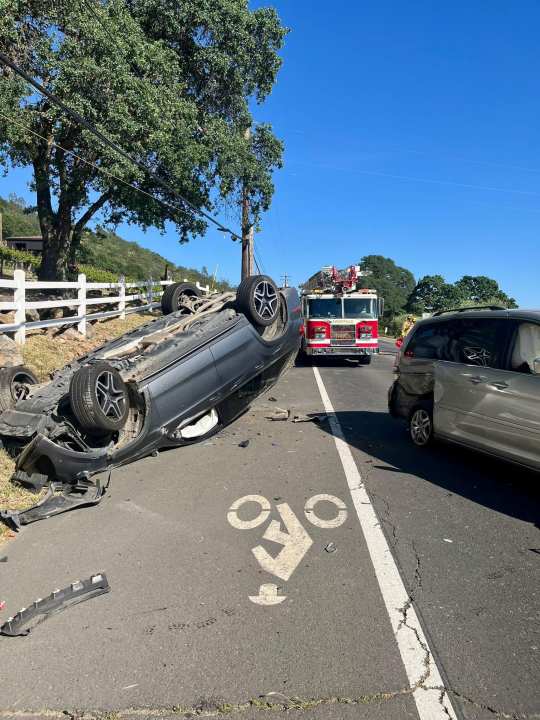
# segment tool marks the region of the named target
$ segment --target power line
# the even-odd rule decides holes
[[[112,178],[138,192],[148,197],[154,201],[166,207],[171,210],[179,210],[180,208],[176,207],[138,187],[119,177],[109,171],[86,159],[73,151],[66,148],[53,141],[50,143],[46,137],[38,133],[22,123],[8,116],[0,110],[0,116],[18,126],[49,144],[53,147],[57,148],[79,160],[85,164],[94,168],[99,172]]]
[[[229,233],[233,240],[241,240],[240,236],[230,229],[226,227],[216,219],[204,211],[198,208],[168,183],[160,178],[157,174],[140,161],[133,157],[119,146],[108,138],[97,128],[85,118],[67,105],[54,94],[44,87],[4,54],[0,51],[0,61],[29,83],[41,94],[46,97],[96,137],[104,144],[141,169],[157,183],[184,203],[195,213],[203,217],[216,226],[221,231]]]

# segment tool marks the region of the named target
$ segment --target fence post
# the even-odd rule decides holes
[[[147,304],[151,305],[153,302],[153,281],[150,277],[147,281]]]
[[[87,324],[86,315],[86,275],[83,273],[78,275],[78,298],[79,302],[78,309],[78,313],[79,321],[77,326],[78,332],[85,336],[86,336],[86,328]]]
[[[21,345],[25,343],[25,324],[26,320],[25,307],[25,272],[17,268],[14,272],[14,280],[16,284],[14,291],[14,302],[17,306],[15,310],[15,323],[22,326],[16,330],[14,338],[15,342]]]
[[[118,307],[119,315],[120,319],[125,320],[126,314],[125,310],[126,306],[125,296],[126,294],[126,279],[124,275],[119,277],[119,300]]]

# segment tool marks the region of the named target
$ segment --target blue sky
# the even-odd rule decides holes
[[[502,288],[524,306],[540,307],[540,246],[537,238],[540,219],[540,105],[538,32],[540,5],[531,0],[509,3],[501,0],[443,3],[424,2],[290,0],[274,3],[284,23],[291,28],[283,54],[284,63],[275,88],[267,102],[254,110],[257,121],[269,121],[285,143],[285,167],[275,175],[276,192],[272,208],[263,219],[262,232],[256,236],[257,251],[265,271],[277,278],[287,271],[296,285],[325,263],[345,266],[368,254],[383,254],[409,269],[417,276],[440,273],[452,282],[464,274],[486,274],[498,280]],[[214,230],[182,247],[178,245],[173,232],[163,238],[156,230],[145,233],[135,227],[121,227],[118,232],[185,265],[204,266],[233,281],[239,280],[240,248]],[[0,180],[0,194],[25,194],[26,175],[19,170]]]

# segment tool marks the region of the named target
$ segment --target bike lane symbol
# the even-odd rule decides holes
[[[314,542],[288,503],[280,503],[275,506],[282,521],[271,520],[261,539],[283,546],[278,554],[273,556],[261,545],[252,548],[252,553],[264,570],[284,581],[288,581]],[[271,512],[271,503],[262,495],[246,495],[235,501],[231,506],[227,514],[228,521],[235,529],[246,530],[258,527],[267,521]],[[347,511],[345,503],[335,496],[327,494],[320,494],[312,497],[305,503],[304,512],[306,519],[316,527],[327,529],[337,528],[347,520]],[[260,585],[258,596],[249,596],[250,601],[260,605],[274,605],[282,603],[287,597],[278,593],[278,586],[272,582]],[[338,511],[333,519],[323,519],[316,514],[315,508],[318,503],[324,501],[334,504]],[[260,508],[259,514],[251,520],[241,520],[238,515],[239,509],[248,502],[257,503]]]

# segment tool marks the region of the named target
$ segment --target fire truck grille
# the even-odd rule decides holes
[[[331,345],[350,345],[355,343],[355,333],[356,329],[354,324],[349,325],[331,325]]]

